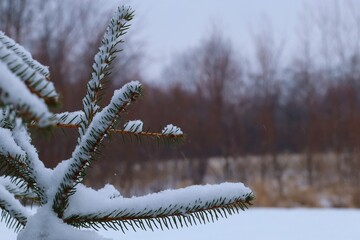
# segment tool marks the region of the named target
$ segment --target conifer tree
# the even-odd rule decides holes
[[[169,190],[140,197],[125,198],[110,184],[99,190],[87,187],[82,183],[90,166],[97,157],[103,140],[112,133],[139,138],[145,137],[172,142],[182,141],[184,135],[181,129],[171,124],[166,125],[160,133],[144,131],[142,120],[127,121],[122,129],[117,128],[119,122],[124,122],[124,113],[130,104],[138,100],[143,93],[143,86],[137,81],[132,81],[115,91],[108,105],[102,108],[99,104],[104,79],[110,72],[110,66],[123,41],[122,37],[127,31],[134,12],[131,8],[119,7],[106,30],[98,52],[95,56],[90,79],[87,85],[82,110],[55,114],[50,109],[59,102],[59,96],[51,80],[48,68],[33,59],[29,52],[0,31],[0,196],[1,218],[8,227],[18,231],[18,240],[82,240],[103,239],[96,232],[87,229],[110,228],[125,232],[130,229],[159,229],[181,227],[208,222],[236,213],[248,207],[254,197],[250,189],[239,183],[225,183],[217,185],[195,186],[174,190]],[[80,131],[77,143],[69,159],[62,161],[53,169],[46,168],[39,158],[36,148],[32,145],[29,128],[54,128],[76,127]],[[23,204],[30,201],[38,206],[35,213]]]

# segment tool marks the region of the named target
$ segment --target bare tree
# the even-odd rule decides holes
[[[12,37],[17,41],[29,43],[25,39],[31,32],[33,25],[32,25],[36,20],[37,16],[34,14],[34,10],[40,7],[39,0],[2,0],[0,3],[0,28],[7,34]]]
[[[233,129],[234,125],[238,124],[235,114],[235,103],[240,92],[242,71],[241,63],[237,58],[230,42],[225,39],[219,29],[214,28],[213,32],[198,46],[188,51],[176,58],[170,66],[165,71],[164,78],[169,81],[185,90],[195,94],[198,107],[196,115],[195,113],[197,124],[193,124],[190,138],[203,148],[212,156],[228,156],[232,154],[232,150],[238,145],[234,138]],[[206,158],[209,154],[201,155],[200,153],[197,169],[194,175],[199,177],[194,181],[201,182],[206,171]],[[200,137],[206,132],[209,136],[206,140]]]
[[[283,168],[278,159],[278,149],[277,145],[279,136],[278,115],[281,92],[280,84],[281,64],[280,60],[283,50],[284,42],[277,42],[274,34],[272,30],[271,21],[264,18],[262,26],[258,32],[252,33],[252,37],[254,45],[253,72],[249,74],[253,84],[254,96],[253,100],[257,115],[257,122],[259,125],[260,154],[263,156],[270,153],[274,173],[277,180],[280,194],[283,194],[283,181],[282,183]],[[261,177],[263,181],[266,176],[267,168],[266,159],[264,158],[261,162]]]
[[[314,167],[313,154],[319,150],[319,141],[321,120],[319,112],[320,103],[318,95],[321,87],[324,87],[323,82],[319,74],[316,74],[315,61],[314,45],[311,41],[315,31],[311,14],[304,9],[300,16],[301,21],[298,26],[297,37],[299,41],[297,48],[298,50],[295,55],[290,67],[291,70],[293,81],[289,90],[289,102],[293,108],[298,110],[297,118],[294,118],[293,123],[299,131],[294,137],[295,144],[301,147],[301,151],[305,152],[305,163],[307,175],[307,181],[310,186],[312,186],[314,182]]]

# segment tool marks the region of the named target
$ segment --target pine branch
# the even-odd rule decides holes
[[[19,201],[9,192],[1,185],[0,186],[0,209],[2,210],[1,215],[1,221],[5,221],[7,227],[12,228],[16,231],[18,231],[23,228],[26,224],[27,220],[30,215],[27,209],[21,205]]]
[[[83,118],[84,120],[84,112],[82,111],[76,111],[74,112],[66,112],[60,113],[55,115],[56,120],[56,124],[58,127],[69,128],[77,128],[79,127],[82,120]]]
[[[45,204],[47,201],[47,197],[45,193],[46,186],[48,183],[48,179],[44,175],[47,170],[43,163],[39,158],[36,148],[31,144],[31,139],[26,128],[19,119],[12,133],[14,138],[15,143],[26,153],[26,157],[25,161],[27,166],[31,173],[32,178],[35,180],[36,185],[32,187],[37,195],[39,199],[40,204]]]
[[[157,141],[162,141],[166,143],[180,143],[184,140],[185,136],[184,134],[165,134],[156,132],[144,131],[139,132],[127,131],[119,129],[111,129],[110,133],[113,134],[120,134],[123,138],[124,142],[126,137],[130,138],[130,139],[134,138],[140,141],[141,141],[142,138],[149,138],[153,139]]]
[[[0,177],[0,185],[1,185],[17,199],[18,199],[32,205],[34,203],[40,204],[40,200],[36,193],[29,188],[25,186],[20,186],[15,183],[17,181],[12,180],[11,177]]]
[[[15,126],[17,117],[16,112],[11,106],[5,106],[4,108],[0,109],[0,127],[2,128],[11,129]]]
[[[0,155],[0,171],[4,176],[8,176],[11,180],[17,187],[15,188],[6,188],[17,198],[22,199],[28,202],[33,203],[43,204],[46,200],[43,189],[38,187],[36,180],[31,174],[26,166],[21,162],[17,159],[7,159]]]
[[[0,103],[11,106],[15,109],[21,111],[24,116],[29,115],[30,118],[36,121],[39,126],[47,126],[52,124],[53,118],[53,114],[49,111],[47,106],[41,98],[36,95],[31,93],[24,82],[17,76],[13,74],[12,70],[8,68],[6,64],[1,61],[1,52],[0,55]],[[1,45],[0,47],[0,53],[1,51]]]
[[[155,194],[151,194],[146,196],[127,199],[125,198],[103,199],[94,192],[88,192],[90,189],[80,189],[79,192],[84,196],[90,197],[96,202],[91,206],[100,206],[96,208],[87,209],[86,205],[82,204],[81,200],[74,195],[65,216],[64,222],[77,227],[98,229],[101,228],[108,228],[125,231],[130,228],[136,231],[136,229],[158,229],[180,227],[201,223],[213,222],[221,217],[226,217],[245,209],[250,205],[254,197],[250,189],[246,188],[243,184],[225,183],[224,184],[209,186],[192,186],[187,188],[170,191],[169,190]],[[101,201],[101,205],[96,203],[97,200]]]
[[[0,30],[0,42],[4,44],[7,48],[13,51],[17,55],[26,63],[33,69],[37,71],[47,78],[50,78],[50,75],[48,67],[41,64],[32,58],[31,54],[24,48],[20,45],[18,44],[12,39],[8,37],[2,32]]]
[[[0,139],[0,171],[7,176],[11,176],[14,180],[20,187],[25,186],[32,189],[38,196],[41,200],[41,202],[46,202],[46,196],[44,191],[44,187],[38,183],[36,173],[33,168],[33,164],[29,163],[29,159],[27,153],[17,144],[17,140],[14,139],[12,134],[9,129],[0,128],[0,135],[2,136]]]
[[[49,77],[49,73],[48,68],[42,65],[38,62],[31,58],[31,54],[21,46],[13,40],[0,31],[0,58],[3,63],[7,64],[8,69],[16,75],[20,79],[25,83],[29,90],[40,98],[45,100],[49,104],[56,104],[58,101],[58,95],[56,91],[52,82],[48,81]]]
[[[125,124],[124,129],[115,129],[113,128],[109,130],[109,134],[120,134],[123,138],[124,142],[126,137],[131,139],[134,138],[140,140],[145,137],[147,138],[151,138],[158,141],[162,140],[167,143],[176,143],[184,141],[185,136],[180,129],[175,126],[171,125],[166,126],[161,133],[148,131],[143,131],[143,127],[138,125],[134,125],[132,120]],[[56,115],[57,121],[55,126],[62,128],[78,128],[80,123],[83,116],[84,115],[82,111],[78,111],[76,112],[67,112]],[[174,129],[171,131],[168,130],[169,126]]]
[[[106,76],[110,74],[110,66],[111,62],[115,59],[115,54],[120,51],[117,47],[118,44],[123,42],[121,37],[126,33],[130,26],[128,23],[133,17],[134,12],[131,8],[119,7],[115,15],[111,20],[102,40],[102,44],[94,58],[94,63],[92,67],[93,72],[92,73],[91,78],[87,85],[86,94],[83,100],[83,109],[85,116],[82,120],[79,131],[81,137],[84,134],[87,128],[90,124],[92,120],[95,115],[100,109],[98,105],[99,99],[100,99],[99,94],[103,86],[102,81]]]
[[[60,184],[53,202],[53,210],[57,213],[60,218],[68,205],[68,197],[74,193],[74,187],[83,180],[87,169],[93,160],[104,137],[109,133],[120,113],[124,111],[127,106],[138,98],[142,93],[142,87],[140,83],[136,81],[134,81],[125,85],[120,89],[115,91],[113,96],[109,105],[95,115],[92,121],[82,137],[79,140],[78,144],[75,149],[70,160],[68,160],[68,167]]]

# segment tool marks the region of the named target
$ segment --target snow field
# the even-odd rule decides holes
[[[161,231],[162,230],[148,231],[130,231],[125,234],[121,232],[111,231],[99,231],[105,237],[119,240],[123,239],[128,240],[181,240],[186,239],[209,240],[238,240],[242,239],[263,240],[302,240],[306,239],[327,240],[356,240],[360,239],[360,228],[358,225],[360,218],[360,210],[354,209],[281,209],[253,208],[237,215],[231,216],[226,219],[221,219],[214,223],[209,223],[205,225],[199,225],[187,228]],[[17,235],[5,227],[4,223],[0,223],[0,239],[9,240],[15,240]]]

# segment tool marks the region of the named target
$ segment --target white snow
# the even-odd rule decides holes
[[[50,75],[48,66],[44,66],[32,58],[31,54],[23,47],[15,42],[14,40],[8,37],[3,33],[5,32],[0,31],[0,41],[15,53],[22,58],[23,61],[27,63],[30,67],[34,68],[46,77]],[[52,87],[54,91],[54,88],[53,83],[49,82],[47,83]]]
[[[7,177],[1,176],[0,179],[0,186],[2,186],[9,192],[14,195],[31,197],[33,198],[37,197],[35,193],[30,189],[26,188],[26,186],[19,186],[14,183],[11,179],[11,177]]]
[[[57,240],[74,240],[72,239],[81,240],[107,240],[108,238],[101,237],[94,231],[86,230],[82,230],[76,229],[70,226],[63,223],[51,210],[45,207],[38,210],[35,215],[29,217],[28,221],[25,228],[19,233],[17,240],[44,240],[48,239]],[[43,229],[43,231],[39,231],[39,229]]]
[[[40,160],[38,155],[37,150],[31,143],[31,138],[26,128],[22,125],[22,121],[19,119],[16,120],[16,126],[13,130],[13,136],[16,143],[19,147],[26,152],[27,159],[27,163],[32,172],[33,175],[36,179],[37,184],[42,187],[50,188],[51,184],[50,178],[52,173],[51,169],[46,168],[42,161]]]
[[[143,122],[140,120],[135,120],[131,121],[128,121],[128,122],[124,124],[124,131],[125,131],[131,132],[138,133],[142,132],[143,128]]]
[[[162,131],[163,134],[168,135],[181,135],[183,134],[182,130],[178,127],[175,126],[171,124],[168,124]]]
[[[111,198],[121,197],[121,195],[119,191],[112,185],[110,184],[106,184],[104,187],[96,191],[103,197],[108,198],[112,199]]]
[[[102,44],[94,58],[94,62],[92,66],[93,71],[91,75],[91,78],[88,83],[86,96],[83,98],[84,112],[87,117],[94,113],[98,112],[100,108],[95,101],[97,92],[101,87],[101,80],[105,77],[107,69],[109,68],[109,64],[114,57],[114,52],[116,45],[120,43],[122,34],[125,30],[124,27],[128,21],[124,17],[132,11],[130,8],[119,8],[115,13],[111,20],[111,24],[107,27],[106,31],[102,40]],[[88,123],[88,118],[84,118],[83,120],[86,126]]]
[[[3,103],[13,105],[19,107],[23,107],[28,108],[30,113],[34,116],[40,118],[39,126],[49,125],[52,116],[47,107],[44,101],[33,94],[29,90],[25,84],[22,80],[12,73],[4,63],[0,61],[0,90],[4,92],[0,96]]]
[[[302,240],[306,239],[325,240],[337,240],[341,239],[348,240],[355,240],[360,239],[360,228],[357,226],[360,218],[360,210],[354,209],[271,209],[255,208],[230,217],[226,219],[221,219],[217,222],[180,229],[148,231],[127,232],[125,235],[121,232],[112,231],[99,231],[100,235],[113,239],[140,240],[138,239],[155,240],[182,240],[186,239],[209,240],[237,240],[241,239],[262,240]],[[17,235],[11,230],[6,228],[4,223],[0,222],[0,239],[15,240]]]
[[[20,214],[25,217],[29,217],[30,215],[30,211],[21,204],[14,196],[14,195],[9,192],[5,187],[0,184],[0,202],[3,201],[5,201],[7,206],[7,210],[12,211],[13,211]],[[1,213],[1,209],[0,211]]]
[[[15,142],[11,132],[9,129],[1,128],[0,129],[0,152],[1,154],[6,156],[9,155],[13,157],[17,156],[21,158],[23,160],[25,157],[25,153]]]
[[[48,69],[39,63],[32,59],[31,54],[21,46],[17,44],[11,39],[7,37],[4,33],[0,32],[0,56],[3,63],[7,65],[9,69],[14,69],[14,73],[18,76],[22,76],[19,79],[25,83],[30,87],[35,89],[37,93],[43,97],[52,97],[57,99],[58,95],[55,90],[54,84],[46,79],[49,75]],[[5,81],[8,79],[2,79]]]
[[[73,215],[90,215],[98,213],[105,213],[103,214],[96,214],[99,215],[111,214],[116,215],[123,210],[125,215],[135,215],[148,212],[158,213],[162,209],[168,209],[166,214],[172,214],[179,211],[185,213],[197,206],[200,208],[204,208],[216,200],[221,199],[226,203],[232,202],[236,199],[244,199],[251,193],[250,189],[246,187],[241,183],[224,183],[216,185],[192,186],[180,189],[172,190],[167,190],[157,193],[150,194],[145,196],[128,198],[113,198],[111,199],[106,196],[109,194],[99,194],[99,192],[80,184],[77,187],[77,192],[70,197],[69,206],[65,213],[65,217],[69,217]],[[84,199],[92,199],[89,202],[85,202]],[[115,194],[119,194],[117,191]]]
[[[64,112],[56,114],[56,122],[60,124],[71,124],[78,125],[82,122],[81,121],[85,116],[84,112],[81,110],[77,111],[71,112]]]

